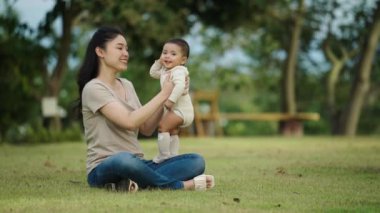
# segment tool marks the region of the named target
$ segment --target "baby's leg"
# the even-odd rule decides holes
[[[179,154],[179,139],[178,132],[179,134],[179,129],[175,129],[170,132],[170,154],[171,156],[175,156]]]
[[[159,130],[157,144],[158,142],[159,154],[152,160],[156,163],[159,163],[171,157],[171,142],[170,131],[173,129],[177,129],[177,126],[181,125],[183,121],[180,117],[171,111],[168,111],[164,116],[160,122],[159,125],[158,132]],[[177,152],[178,154],[178,149]]]
[[[172,111],[168,111],[163,117],[160,122],[159,124],[158,131],[161,132],[170,132],[174,130],[178,129],[179,126],[183,124],[183,118],[182,118]]]
[[[155,157],[154,156],[153,160],[155,163],[159,163],[170,157],[170,136],[169,132],[160,132],[159,134],[158,132],[158,137],[157,142],[159,154]]]

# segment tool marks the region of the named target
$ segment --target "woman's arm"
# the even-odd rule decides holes
[[[123,128],[130,130],[134,130],[138,129],[147,121],[151,118],[159,117],[159,111],[163,108],[163,104],[170,94],[173,88],[173,84],[167,80],[166,80],[161,91],[154,97],[150,101],[140,108],[134,111],[129,110],[119,102],[115,101],[107,104],[100,109],[100,111],[106,118],[110,120],[117,125]]]
[[[153,134],[153,133],[156,129],[160,120],[161,120],[164,111],[162,106],[161,108],[154,113],[154,115],[149,118],[140,128],[140,133],[146,136],[149,136]]]

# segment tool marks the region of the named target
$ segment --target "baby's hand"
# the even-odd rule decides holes
[[[162,58],[160,57],[158,60],[161,65],[163,66],[164,64],[164,62]]]

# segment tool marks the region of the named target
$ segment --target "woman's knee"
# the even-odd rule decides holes
[[[196,169],[200,171],[200,172],[204,172],[205,168],[205,161],[203,157],[203,156],[200,155],[196,153],[192,153],[188,155],[191,155],[192,161],[195,168]]]
[[[141,162],[141,161],[139,158],[132,154],[131,153],[123,152],[124,153],[120,153],[115,156],[114,161],[114,169],[119,170],[127,169],[130,170],[136,170]]]

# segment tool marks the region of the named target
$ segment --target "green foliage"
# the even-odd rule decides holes
[[[380,135],[380,124],[376,118],[377,118],[380,112],[380,101],[379,94],[376,88],[380,85],[372,85],[373,89],[369,94],[362,112],[359,125],[358,132],[359,135],[367,135],[369,134]],[[380,72],[378,70],[374,70],[374,75],[379,75]]]
[[[117,26],[124,30],[126,34],[130,53],[132,58],[144,59],[146,63],[150,63],[159,56],[164,41],[174,37],[179,37],[185,35],[189,30],[192,23],[187,21],[190,14],[185,2],[180,4],[174,1],[157,1],[145,0],[139,1],[103,0],[89,2],[82,5],[90,12],[80,20],[83,22],[90,23],[96,26],[103,25],[112,25]]]
[[[11,144],[32,144],[49,143],[53,143],[67,141],[77,141],[82,139],[83,132],[78,124],[74,123],[73,125],[62,130],[50,130],[40,124],[36,124],[32,125],[28,124],[20,126],[17,128],[13,128],[7,131],[5,135],[3,140]]]
[[[249,1],[241,0],[222,3],[213,0],[158,1],[147,0],[135,1],[108,0],[80,1],[72,0],[70,14],[75,17],[71,30],[70,58],[59,95],[59,103],[70,115],[64,121],[65,128],[77,122],[71,115],[72,102],[78,97],[75,80],[77,71],[89,38],[96,27],[102,25],[113,25],[122,28],[126,35],[130,54],[129,68],[122,75],[133,82],[142,103],[145,103],[159,91],[159,82],[149,76],[148,71],[153,61],[159,57],[163,42],[171,37],[183,37],[197,44],[191,47],[191,56],[188,64],[191,78],[191,90],[218,90],[223,94],[220,98],[220,110],[227,112],[280,112],[280,83],[284,61],[292,29],[290,23],[298,1],[294,0],[269,1],[265,0]],[[54,7],[46,15],[39,28],[35,31],[19,21],[11,1],[3,0],[6,11],[0,15],[0,60],[2,65],[0,98],[1,106],[0,134],[2,141],[7,134],[18,140],[20,128],[33,129],[37,127],[33,124],[41,119],[40,99],[47,92],[49,72],[47,68],[56,62],[61,43],[59,33],[54,31],[54,22],[64,16],[67,1],[57,0]],[[298,111],[319,112],[322,116],[321,122],[305,122],[305,132],[316,134],[328,134],[331,125],[325,98],[326,77],[329,67],[328,61],[320,54],[325,38],[337,54],[341,45],[349,50],[359,49],[363,42],[363,38],[368,32],[366,25],[369,21],[375,1],[363,1],[351,3],[353,7],[341,1],[316,0],[308,2],[301,40],[301,50],[297,68],[296,85]],[[377,116],[379,105],[378,86],[380,81],[377,62],[375,61],[370,94],[360,121],[359,134],[378,134],[379,126],[373,118]],[[225,125],[226,133],[233,135],[267,134],[276,133],[276,124],[261,122],[234,122]],[[343,109],[350,95],[357,58],[353,58],[345,67],[338,83],[336,94],[338,111]],[[342,10],[342,19],[355,18],[355,24],[342,24],[335,28],[331,28],[330,35],[324,34],[322,29],[330,28],[329,22],[339,18],[333,11]],[[38,130],[42,142],[56,137],[47,130]],[[43,47],[40,42],[43,37],[52,41],[48,47]]]
[[[250,136],[271,135],[276,135],[278,132],[278,122],[263,122],[243,121],[231,121],[227,123],[226,123],[224,127],[223,127],[225,135],[229,137],[232,136]]]
[[[0,110],[2,113],[2,117],[0,121],[0,136],[4,135],[9,129],[17,128],[17,126],[34,118],[36,114],[39,114],[39,95],[44,87],[40,69],[46,51],[31,39],[26,36],[31,30],[24,24],[20,23],[17,15],[13,13],[11,8],[7,8],[9,9],[7,13],[0,15],[0,57],[2,70],[0,73],[0,81],[1,85],[0,96]]]

